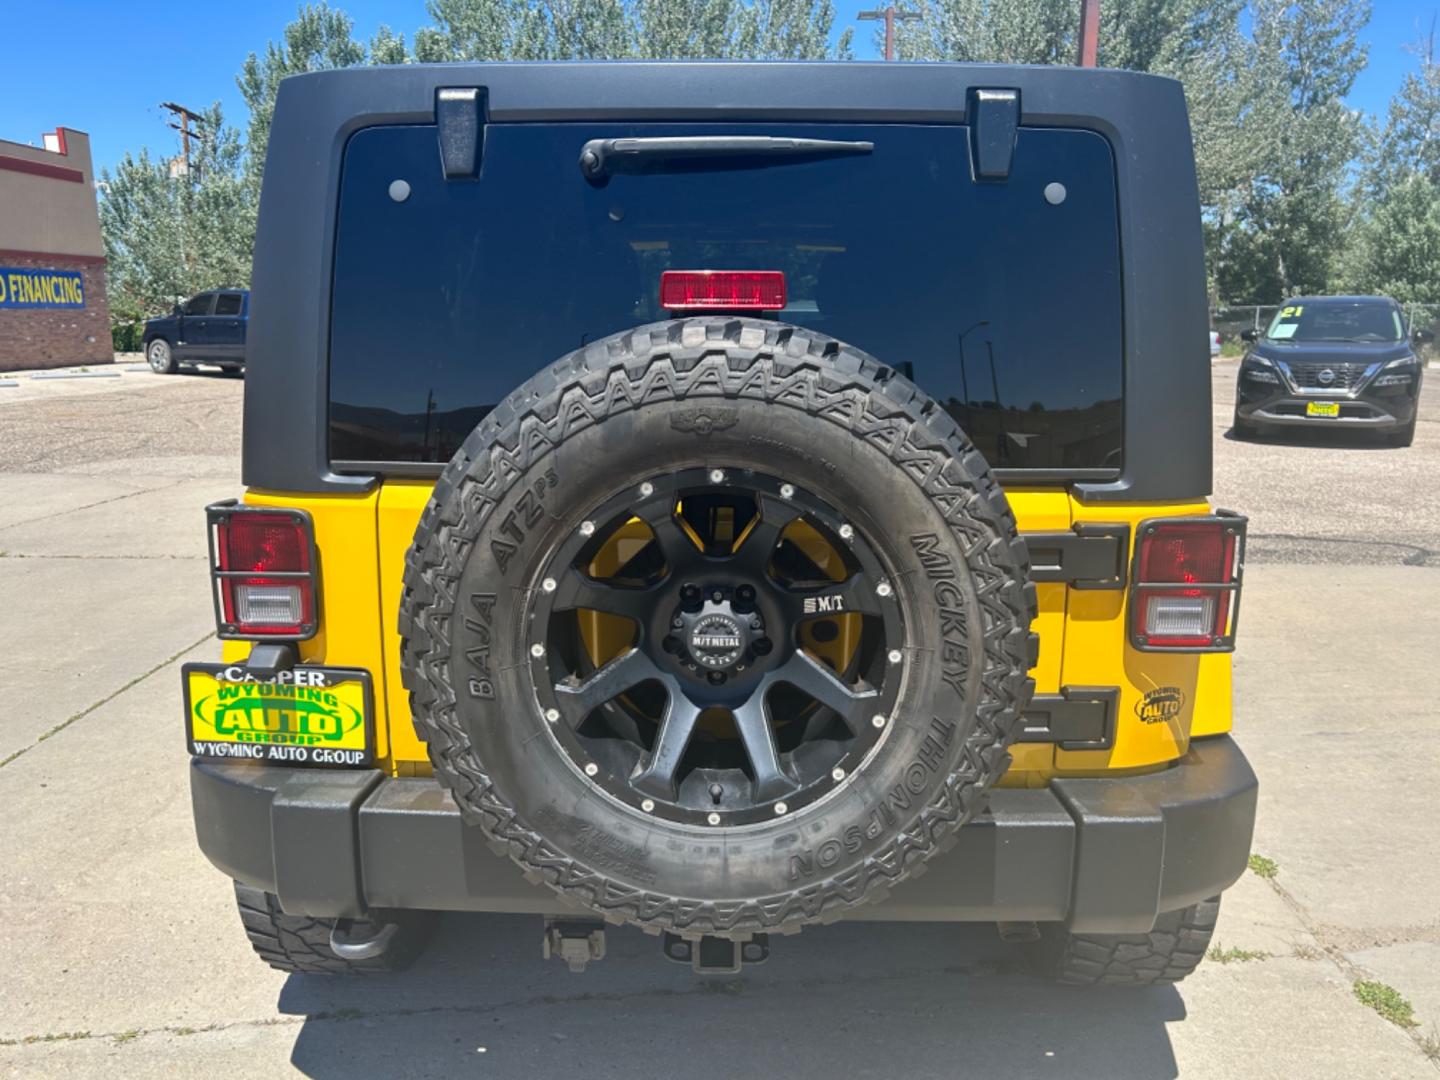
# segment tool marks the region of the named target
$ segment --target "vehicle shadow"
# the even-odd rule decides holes
[[[176,374],[221,379],[244,379],[244,370],[218,367],[211,365],[182,365],[176,369]]]
[[[992,925],[853,923],[808,929],[797,937],[772,938],[771,959],[736,976],[702,977],[661,957],[658,940],[631,928],[608,931],[608,957],[573,975],[558,961],[541,961],[539,917],[459,915],[445,917],[428,953],[405,975],[347,980],[315,976],[290,976],[279,998],[280,1013],[304,1018],[290,1058],[296,1069],[313,1078],[476,1075],[547,1078],[570,1075],[680,1080],[743,1077],[909,1078],[971,1076],[1098,1078],[1172,1078],[1178,1073],[1165,1025],[1185,1017],[1184,1003],[1173,988],[1100,991],[1054,986],[1022,973],[1017,952],[999,942]]]
[[[1238,436],[1232,426],[1224,432],[1223,437],[1227,441],[1258,446],[1297,447],[1324,449],[1345,449],[1379,451],[1396,449],[1379,440],[1372,431],[1337,432],[1297,427],[1279,427],[1268,430],[1260,437]]]

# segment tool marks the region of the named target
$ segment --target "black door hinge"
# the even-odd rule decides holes
[[[1115,590],[1125,588],[1130,536],[1129,525],[1079,523],[1067,532],[1021,533],[1029,552],[1031,564],[1030,577],[1034,582],[1063,582],[1076,589]]]
[[[446,180],[478,177],[482,156],[484,129],[487,118],[487,96],[484,88],[470,87],[442,87],[437,90],[435,112],[442,169]]]

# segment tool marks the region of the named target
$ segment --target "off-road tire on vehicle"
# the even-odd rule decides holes
[[[1009,763],[1008,747],[1031,694],[1026,643],[1036,604],[1026,554],[1007,501],[982,458],[946,412],[903,377],[866,354],[825,336],[772,321],[709,316],[651,324],[592,343],[537,374],[488,414],[447,465],[420,520],[407,562],[399,619],[404,683],[438,778],[453,794],[464,815],[535,882],[613,922],[690,935],[791,931],[880,898],[954,841]],[[814,804],[785,807],[741,827],[708,829],[624,804],[600,789],[564,754],[537,701],[546,680],[535,675],[541,631],[529,625],[549,559],[593,523],[584,519],[604,493],[643,492],[687,468],[783,478],[793,490],[819,491],[881,555],[907,628],[897,701],[873,752]]]
[[[1160,914],[1149,934],[1079,934],[1068,932],[1060,924],[1041,924],[1039,941],[1029,946],[1031,964],[1037,972],[1065,984],[1095,986],[1141,986],[1177,983],[1193,972],[1207,954],[1219,912],[1220,898],[1216,896],[1179,910]]]
[[[433,912],[411,910],[387,913],[374,920],[356,920],[349,932],[351,940],[363,940],[379,931],[382,925],[393,922],[399,927],[385,952],[378,956],[359,960],[344,959],[331,950],[330,939],[336,920],[286,914],[281,910],[276,895],[235,881],[236,902],[247,934],[256,953],[274,969],[294,973],[349,974],[382,974],[401,971],[410,966],[429,941],[436,919]]]
[[[175,358],[170,344],[162,338],[154,338],[146,347],[146,361],[153,372],[163,374],[174,374],[178,369],[178,363]]]

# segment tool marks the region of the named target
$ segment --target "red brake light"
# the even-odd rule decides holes
[[[1234,646],[1234,622],[1240,585],[1245,518],[1223,515],[1214,517],[1145,522],[1140,526],[1131,591],[1132,634],[1135,647],[1148,650],[1232,651]]]
[[[215,587],[219,633],[221,638],[308,638],[316,632],[316,589],[312,536],[308,516],[299,511],[244,508],[233,504],[220,504],[207,509],[211,527],[212,551],[212,579]]]
[[[780,271],[744,271],[688,270],[684,271],[664,271],[661,276],[660,293],[660,306],[668,310],[778,311],[786,305],[786,288],[784,274]]]

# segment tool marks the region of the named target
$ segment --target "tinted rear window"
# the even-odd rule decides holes
[[[997,468],[1112,469],[1120,466],[1122,371],[1121,294],[1114,167],[1107,141],[1089,132],[1031,129],[1020,131],[1010,179],[980,184],[971,178],[966,129],[950,125],[490,125],[480,180],[444,181],[433,126],[371,128],[352,136],[345,155],[333,284],[330,377],[330,449],[336,461],[443,462],[491,407],[536,370],[596,338],[666,316],[657,304],[663,269],[780,269],[786,273],[789,302],[778,318],[836,336],[903,370],[951,411]],[[579,148],[590,138],[705,133],[768,134],[874,142],[874,153],[759,167],[708,168],[615,176],[602,188],[586,183],[578,167]],[[410,185],[403,202],[390,195],[396,179]],[[1046,199],[1048,185],[1063,185],[1063,200]]]

